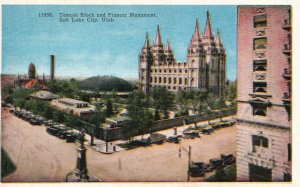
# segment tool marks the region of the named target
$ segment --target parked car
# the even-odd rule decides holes
[[[189,139],[200,138],[199,132],[197,131],[193,131],[192,130],[182,133],[184,134],[184,138]]]
[[[66,136],[65,135],[66,142],[74,142],[78,139],[79,139],[80,134],[72,131],[67,131]]]
[[[213,169],[221,169],[222,168],[224,164],[223,163],[223,159],[219,158],[214,158],[209,160],[209,164],[211,165]]]
[[[176,135],[178,136],[172,136],[168,137],[168,140],[167,141],[171,143],[178,143],[182,140],[182,136],[180,135]]]
[[[201,130],[203,134],[210,134],[214,132],[214,129],[211,127],[206,127]]]
[[[31,125],[41,125],[41,123],[34,118],[30,118],[29,121]]]
[[[205,175],[205,170],[204,170],[197,165],[193,163],[190,165],[190,168],[189,173],[191,177],[200,177]]]
[[[234,158],[233,154],[230,154],[226,155],[222,154],[220,155],[222,160],[223,160],[223,164],[226,165],[230,165],[234,163],[235,163],[235,156]]]
[[[44,124],[47,120],[47,118],[40,116],[36,116],[35,118],[40,124]]]
[[[153,143],[160,144],[166,141],[166,135],[161,134],[157,133],[152,133],[151,133],[149,138],[148,136],[148,143],[151,144]]]

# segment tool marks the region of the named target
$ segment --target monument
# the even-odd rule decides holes
[[[84,139],[85,135],[84,131],[81,131],[80,136],[80,144],[78,148],[77,147],[78,154],[77,158],[76,167],[75,171],[69,173],[66,177],[66,182],[100,182],[103,181],[93,176],[89,176],[88,173],[86,158],[86,148],[84,145]]]

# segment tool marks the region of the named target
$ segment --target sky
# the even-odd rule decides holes
[[[111,75],[126,78],[138,78],[138,56],[144,44],[146,32],[148,32],[151,42],[155,40],[157,24],[160,26],[163,42],[166,44],[169,38],[177,61],[186,61],[188,45],[195,28],[196,19],[198,18],[200,25],[200,30],[204,33],[207,11],[210,11],[213,32],[217,34],[217,28],[219,28],[223,42],[227,52],[227,79],[232,80],[236,80],[236,50],[237,10],[236,6],[222,6],[178,5],[148,6],[142,5],[138,6],[124,5],[120,6],[114,5],[99,6],[83,5],[49,5],[45,6],[31,5],[4,5],[2,9],[3,16],[2,19],[2,74],[27,74],[29,64],[34,63],[36,67],[38,75],[49,75],[50,71],[50,54],[56,55],[56,76],[80,77],[87,77],[101,75]],[[59,22],[60,13],[69,14],[78,14],[79,18],[81,13],[93,13],[98,22],[88,22],[85,16],[83,22],[73,22],[69,16],[69,22]],[[97,14],[102,14],[105,13],[107,18],[108,13],[121,14],[127,13],[127,18],[113,18],[115,22],[102,22],[101,18],[96,18]],[[150,18],[130,18],[128,13],[141,13],[154,14],[157,16]],[[39,17],[39,13],[51,13],[53,17]]]

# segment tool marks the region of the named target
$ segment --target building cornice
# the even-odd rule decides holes
[[[283,125],[274,124],[265,122],[255,121],[249,120],[238,118],[236,118],[237,122],[242,122],[247,123],[251,125],[257,125],[266,127],[277,128],[285,130],[290,130],[290,127],[287,127]]]

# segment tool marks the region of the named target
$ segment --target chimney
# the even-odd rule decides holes
[[[50,79],[53,80],[55,79],[55,66],[56,60],[55,55],[50,55],[51,66],[50,69],[51,67],[50,72],[51,70],[50,75]]]

